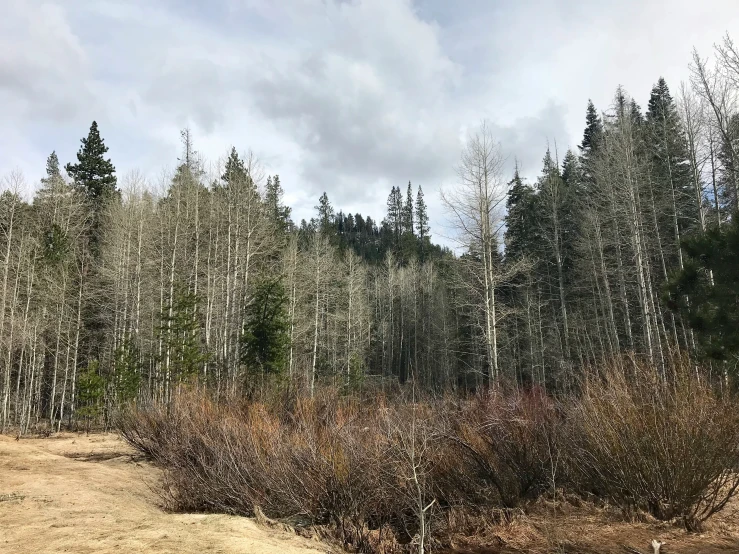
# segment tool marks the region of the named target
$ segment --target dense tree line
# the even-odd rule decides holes
[[[505,173],[500,148],[484,124],[468,141],[460,162],[458,184],[444,191],[442,198],[459,241],[457,253],[433,243],[422,187],[392,187],[383,220],[336,210],[324,192],[310,221],[293,222],[278,175],[266,176],[254,156],[232,150],[222,164],[206,165],[194,149],[190,131],[182,133],[183,152],[174,173],[154,188],[136,173],[119,180],[95,121],[73,162],[62,168],[55,152],[48,157],[46,173],[31,203],[22,198],[23,177],[11,173],[0,198],[1,257],[0,344],[3,429],[46,422],[53,427],[106,413],[121,403],[137,399],[167,402],[184,383],[205,385],[224,395],[282,382],[312,394],[317,384],[327,382],[350,391],[368,381],[412,380],[425,389],[475,388],[504,379],[556,389],[572,387],[582,369],[604,360],[640,356],[662,369],[675,354],[709,359],[727,379],[737,364],[736,212],[739,201],[739,54],[727,36],[710,64],[695,54],[690,79],[674,96],[662,78],[654,85],[645,111],[620,87],[605,113],[588,104],[584,136],[577,150],[544,152],[541,174],[533,183]]]

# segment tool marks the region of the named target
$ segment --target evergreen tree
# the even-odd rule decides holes
[[[227,188],[232,188],[245,183],[249,180],[248,172],[245,167],[244,162],[239,156],[234,146],[232,148],[225,166],[224,172],[221,178]]]
[[[739,167],[737,167],[737,153],[739,150],[739,113],[734,113],[728,117],[728,122],[726,126],[727,137],[721,137],[717,150],[717,157],[720,162],[717,173],[718,191],[719,200],[725,212],[729,213],[734,210],[739,208],[739,191],[737,183],[739,183]]]
[[[578,147],[580,151],[580,161],[583,192],[589,194],[587,191],[593,188],[594,175],[595,155],[601,143],[604,132],[603,123],[592,102],[589,99],[588,103],[586,117],[586,125],[581,143]]]
[[[70,190],[63,178],[60,171],[58,157],[53,151],[47,159],[46,168],[46,176],[40,180],[42,185],[34,199],[34,207],[43,212],[45,216],[52,214],[52,218],[41,216],[38,221],[39,229],[42,239],[43,254],[44,260],[54,265],[66,259],[71,249],[70,241],[59,222],[54,219],[53,214],[57,213],[58,204]]]
[[[387,214],[385,220],[390,230],[393,234],[393,243],[398,244],[401,236],[403,227],[402,222],[403,214],[402,199],[402,195],[399,187],[393,186],[387,201]]]
[[[330,234],[334,222],[335,214],[333,206],[331,205],[325,190],[319,199],[319,204],[315,208],[318,213],[318,219],[317,223],[322,234]]]
[[[174,286],[173,296],[170,300],[170,305],[164,306],[159,329],[165,346],[166,358],[162,361],[167,361],[168,365],[169,380],[173,382],[184,381],[196,375],[208,358],[207,352],[204,351],[201,336],[202,327],[197,317],[198,297],[179,281]]]
[[[402,233],[414,235],[414,202],[411,183],[409,180],[408,184],[405,202],[402,209]]]
[[[283,203],[283,198],[284,192],[281,186],[279,175],[274,175],[274,177],[268,177],[265,189],[265,204],[267,209],[267,213],[275,224],[279,232],[283,234],[292,229],[291,212],[291,208]]]
[[[583,156],[588,157],[597,146],[603,133],[603,125],[594,105],[590,99],[588,103],[586,115],[586,127],[584,132],[583,139],[579,147]]]
[[[652,89],[646,117],[649,135],[647,142],[650,156],[652,178],[655,183],[657,199],[660,208],[660,228],[671,229],[677,224],[676,234],[683,235],[695,227],[698,217],[694,188],[692,180],[688,150],[679,115],[664,78],[660,78]]]
[[[536,341],[532,335],[530,310],[533,298],[537,297],[535,280],[536,276],[536,263],[539,257],[542,241],[537,202],[538,198],[533,188],[521,178],[517,163],[513,178],[508,184],[505,225],[506,229],[504,237],[504,256],[505,267],[511,268],[526,258],[532,266],[526,273],[517,275],[501,293],[506,304],[511,307],[515,331],[510,333],[508,348],[514,353],[510,364],[516,375],[528,383],[533,379],[535,361],[531,353]]]
[[[428,212],[421,186],[419,185],[416,197],[415,214],[416,234],[421,242],[422,246],[430,240],[430,232]]]
[[[265,279],[257,284],[252,303],[248,306],[243,338],[243,362],[251,369],[257,369],[264,374],[273,374],[280,373],[285,368],[290,338],[289,339],[290,326],[286,308],[288,303],[288,299],[283,286],[279,279]]]
[[[100,135],[97,123],[93,120],[88,136],[80,140],[82,144],[77,154],[77,164],[66,164],[66,170],[77,186],[81,188],[92,203],[94,210],[98,211],[105,202],[115,197],[118,193],[116,186],[115,168],[110,159],[103,156],[109,151]]]
[[[579,161],[575,153],[569,148],[563,160],[562,165],[561,177],[570,188],[577,188],[581,179]]]
[[[46,177],[41,179],[41,182],[45,184],[49,183],[56,182],[62,179],[61,172],[59,166],[59,162],[58,157],[55,151],[52,152],[47,159],[46,166]]]
[[[84,235],[92,263],[83,265],[85,274],[85,285],[87,296],[81,308],[81,317],[84,330],[82,334],[82,358],[88,360],[103,360],[106,352],[106,343],[105,338],[110,329],[110,306],[100,299],[99,293],[106,287],[106,276],[101,270],[100,262],[105,235],[109,232],[108,209],[113,201],[120,199],[114,167],[110,159],[104,156],[109,151],[100,135],[97,123],[93,120],[88,136],[81,139],[81,146],[77,154],[77,164],[66,164],[66,171],[73,180],[75,188],[86,198],[89,211],[89,226]],[[49,237],[54,241],[60,237]],[[51,170],[54,171],[52,159]]]
[[[85,370],[80,373],[77,384],[78,404],[76,414],[85,418],[85,428],[89,433],[90,423],[101,414],[105,391],[106,386],[104,378],[100,375],[99,370],[100,363],[96,360],[91,360]]]
[[[119,404],[124,404],[135,400],[138,396],[142,369],[139,359],[139,352],[135,345],[131,340],[127,339],[116,350],[114,356],[114,372],[112,381],[113,389],[113,394]]]
[[[680,312],[693,330],[698,341],[701,354],[709,359],[732,363],[735,370],[739,361],[739,213],[735,213],[728,224],[721,227],[715,226],[700,234],[694,234],[683,241],[685,256],[684,269],[671,278],[666,288],[667,303],[672,309]]]
[[[578,238],[581,234],[581,216],[583,208],[583,200],[587,193],[583,178],[582,169],[579,159],[570,148],[565,155],[562,164],[561,177],[565,192],[562,227],[567,271],[572,271],[574,262],[577,255],[575,250]]]
[[[521,259],[528,253],[534,252],[539,239],[537,217],[536,198],[533,188],[522,180],[517,166],[516,166],[513,179],[510,181],[506,205],[506,229],[504,241],[505,245],[505,256],[507,261],[516,261]]]
[[[400,213],[401,227],[401,236],[398,251],[399,258],[404,262],[408,262],[418,255],[418,244],[415,235],[413,214],[414,210],[414,202],[411,183],[409,180],[405,202],[404,203],[399,188],[397,188],[401,209]]]
[[[181,164],[188,168],[192,174],[200,174],[200,162],[198,152],[194,150],[193,143],[192,134],[189,128],[185,128],[180,132],[183,149],[183,155],[179,160]]]

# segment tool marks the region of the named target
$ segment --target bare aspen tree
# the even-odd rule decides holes
[[[297,334],[298,284],[299,277],[298,266],[299,261],[298,240],[297,235],[292,235],[289,239],[284,252],[282,260],[283,266],[283,273],[288,293],[289,344],[288,365],[288,375],[291,381],[293,379],[295,362],[295,354]]]
[[[333,253],[326,236],[319,232],[315,232],[310,238],[310,242],[307,263],[310,274],[310,281],[312,312],[312,333],[311,358],[309,372],[307,379],[311,396],[315,394],[315,385],[317,376],[319,351],[319,340],[325,329],[326,311],[325,307],[328,302],[328,292],[327,287],[330,282],[333,263]]]
[[[359,370],[363,365],[365,354],[365,343],[363,339],[369,315],[366,292],[367,282],[367,272],[362,261],[352,250],[346,253],[343,270],[345,282],[344,291],[345,304],[341,307],[345,312],[345,356],[346,380],[349,381],[353,370]]]
[[[3,180],[3,228],[3,241],[2,278],[2,288],[0,304],[0,341],[5,340],[6,315],[8,300],[8,283],[11,275],[12,259],[12,251],[14,244],[14,233],[16,225],[16,216],[19,206],[19,195],[24,183],[21,173],[12,173]],[[11,367],[7,363],[3,375],[2,433],[5,431],[8,420],[8,402],[11,378]]]
[[[557,286],[561,319],[563,327],[562,334],[564,341],[564,346],[563,350],[566,360],[570,360],[570,333],[564,275],[563,228],[561,216],[565,203],[573,200],[566,195],[565,183],[558,173],[559,160],[555,158],[555,168],[545,168],[546,174],[541,189],[540,198],[544,208],[544,215],[546,219],[546,223],[543,235],[548,244],[551,251],[554,255],[557,273]]]
[[[706,218],[704,202],[704,192],[702,176],[708,156],[706,151],[705,120],[705,109],[704,105],[684,81],[681,84],[678,105],[683,125],[690,161],[690,171],[695,193],[695,203],[699,217],[699,223],[702,231],[706,231]]]
[[[463,152],[458,170],[460,181],[456,187],[442,193],[442,201],[451,216],[459,244],[479,256],[483,288],[483,315],[485,323],[484,332],[488,362],[490,366],[489,381],[493,383],[499,376],[498,343],[498,320],[496,298],[496,287],[500,286],[498,256],[499,235],[502,216],[501,210],[505,197],[505,184],[502,177],[503,159],[499,144],[494,140],[490,126],[484,121],[477,132],[470,136]]]
[[[713,115],[712,124],[729,158],[729,165],[730,181],[733,187],[735,209],[739,209],[739,173],[737,169],[739,162],[739,147],[733,134],[732,123],[738,112],[739,90],[733,81],[736,77],[733,62],[736,52],[731,41],[727,36],[724,46],[718,48],[719,58],[719,67],[709,69],[707,61],[702,59],[696,50],[693,51],[693,62],[690,67],[691,73],[691,82],[696,93],[704,99]]]

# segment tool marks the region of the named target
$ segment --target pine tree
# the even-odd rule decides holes
[[[566,182],[569,187],[576,188],[581,178],[580,171],[580,165],[577,157],[571,149],[568,149],[563,160],[562,165],[561,177]]]
[[[416,197],[415,214],[416,233],[423,246],[427,242],[430,240],[430,232],[428,212],[421,186],[419,185]]]
[[[514,327],[517,331],[510,333],[509,347],[514,354],[510,364],[516,375],[527,381],[534,380],[536,361],[534,351],[538,350],[533,329],[534,318],[531,312],[532,299],[537,297],[535,285],[536,263],[541,255],[540,251],[543,240],[541,236],[537,200],[534,189],[521,178],[517,163],[513,178],[508,184],[505,221],[506,227],[504,239],[504,260],[506,268],[512,268],[523,260],[528,260],[531,268],[526,274],[518,275],[514,278],[507,293],[506,303],[513,308]]]
[[[97,124],[93,120],[88,136],[81,139],[81,146],[77,154],[77,164],[66,164],[66,171],[73,180],[75,188],[86,198],[89,211],[89,226],[84,235],[92,263],[84,266],[85,276],[84,284],[87,297],[82,303],[81,310],[82,325],[84,329],[81,340],[82,358],[88,361],[103,360],[105,356],[107,343],[106,338],[110,330],[110,306],[98,295],[107,283],[100,263],[105,236],[110,234],[110,229],[107,210],[113,202],[120,199],[114,167],[110,159],[105,158],[108,149],[100,135]]]
[[[584,193],[593,188],[595,158],[596,153],[601,143],[604,132],[603,123],[592,102],[589,99],[586,116],[586,125],[581,143],[578,147],[580,151],[580,158],[582,185]]]
[[[34,199],[34,205],[39,205],[46,202],[54,202],[58,201],[59,197],[68,191],[68,187],[63,178],[59,166],[59,161],[55,151],[48,156],[46,164],[46,176],[40,180],[42,185]]]
[[[234,146],[232,148],[225,166],[224,172],[221,178],[224,182],[227,188],[232,188],[236,186],[240,183],[246,183],[248,177],[248,173],[245,167],[244,162],[239,156]]]
[[[125,340],[116,350],[114,354],[114,364],[115,370],[113,374],[113,392],[119,404],[123,404],[133,401],[138,397],[139,389],[141,382],[141,373],[142,369],[139,359],[139,353],[135,344],[130,340]]]
[[[398,253],[400,260],[406,263],[418,255],[418,246],[415,234],[413,214],[414,210],[414,202],[411,183],[409,180],[405,202],[404,202],[398,186],[397,190],[398,200],[400,207],[400,219],[401,233],[400,242],[398,246]]]
[[[41,182],[45,184],[50,182],[57,181],[62,179],[61,172],[59,166],[59,162],[58,157],[55,151],[52,152],[47,159],[46,168],[46,177],[41,179]]]
[[[203,347],[201,336],[202,328],[197,316],[198,297],[179,280],[174,287],[173,296],[170,300],[170,305],[165,306],[160,316],[161,324],[158,330],[162,337],[167,355],[164,361],[167,363],[168,381],[172,383],[184,381],[196,375],[208,358],[208,354]]]
[[[183,156],[178,160],[194,174],[200,173],[200,163],[197,151],[194,150],[193,143],[192,134],[189,128],[185,128],[180,133],[183,146]]]
[[[414,214],[414,202],[411,183],[409,180],[408,184],[405,202],[402,209],[402,233],[414,235],[414,222],[413,218]]]
[[[387,201],[387,214],[385,220],[393,235],[393,243],[398,245],[402,231],[402,195],[398,187],[393,186]]]
[[[243,338],[243,361],[249,369],[257,369],[264,374],[277,374],[282,372],[286,365],[288,349],[290,340],[289,336],[290,326],[286,309],[288,301],[284,288],[279,279],[266,279],[257,284],[252,303],[248,306]]]
[[[268,216],[271,218],[280,233],[284,234],[292,228],[291,213],[291,208],[282,202],[284,192],[281,186],[279,175],[274,175],[274,177],[268,177],[265,189],[265,202]]]
[[[568,149],[562,163],[561,178],[564,186],[565,194],[563,217],[563,242],[566,260],[566,270],[569,272],[573,270],[573,264],[576,257],[576,244],[581,232],[581,214],[584,206],[583,199],[587,193],[583,178],[582,169],[579,159],[572,150]]]
[[[676,238],[673,250],[677,250],[680,237],[694,228],[698,219],[698,209],[696,205],[694,188],[692,180],[688,150],[679,115],[665,80],[661,77],[652,89],[646,116],[646,121],[649,133],[647,142],[650,156],[652,177],[655,183],[658,207],[660,208],[660,228],[673,229]]]
[[[506,205],[506,231],[504,240],[505,246],[505,257],[507,261],[517,261],[523,258],[526,254],[535,252],[540,238],[538,232],[539,227],[537,220],[536,196],[532,187],[524,182],[521,177],[517,166],[516,166],[513,178],[510,182]]]
[[[584,132],[583,139],[579,147],[583,156],[588,157],[597,146],[603,133],[603,125],[594,105],[590,99],[588,102],[586,117],[586,127]]]
[[[321,233],[326,234],[331,233],[335,215],[334,209],[329,200],[325,190],[319,199],[319,204],[315,208],[318,213],[318,223]]]
[[[693,235],[683,241],[685,256],[684,269],[672,278],[665,289],[669,307],[681,314],[696,334],[701,354],[709,359],[732,363],[736,372],[739,356],[739,213],[735,213],[730,221],[721,227],[713,226],[704,233]]]
[[[93,121],[87,138],[80,139],[82,144],[77,154],[77,164],[66,164],[66,171],[73,179],[76,185],[84,191],[88,199],[92,202],[94,210],[98,211],[105,202],[114,198],[118,193],[116,185],[115,168],[110,159],[103,156],[109,151],[100,135],[97,123]]]
[[[570,318],[568,293],[571,281],[571,270],[574,254],[572,228],[574,216],[573,211],[574,201],[560,172],[557,162],[547,149],[543,163],[544,167],[537,185],[539,191],[537,204],[540,209],[538,218],[542,239],[539,280],[543,284],[542,293],[552,306],[558,306],[557,312],[562,328],[558,340],[564,359],[569,359],[571,351],[569,325]]]
[[[98,417],[102,411],[102,406],[105,394],[106,383],[99,371],[99,363],[96,359],[88,363],[88,366],[78,377],[77,389],[78,393],[76,415],[84,417],[86,430],[89,431],[91,421]]]

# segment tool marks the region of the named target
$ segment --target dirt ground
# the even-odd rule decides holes
[[[88,436],[68,433],[48,438],[16,440],[12,437],[0,436],[0,553],[27,553],[40,554],[66,552],[78,554],[93,553],[204,553],[315,554],[329,551],[321,543],[260,526],[250,519],[224,515],[174,514],[163,511],[153,490],[159,477],[158,469],[133,457],[133,451],[114,434]]]
[[[702,533],[689,533],[673,522],[659,522],[644,514],[640,516],[641,521],[626,521],[620,511],[606,507],[597,507],[589,503],[540,501],[530,507],[527,514],[516,515],[509,524],[502,524],[481,528],[474,538],[457,541],[452,552],[456,554],[517,554],[521,553],[548,554],[652,554],[651,540],[655,539],[664,543],[660,554],[718,554],[739,553],[739,499],[735,498],[726,508],[706,523]]]

